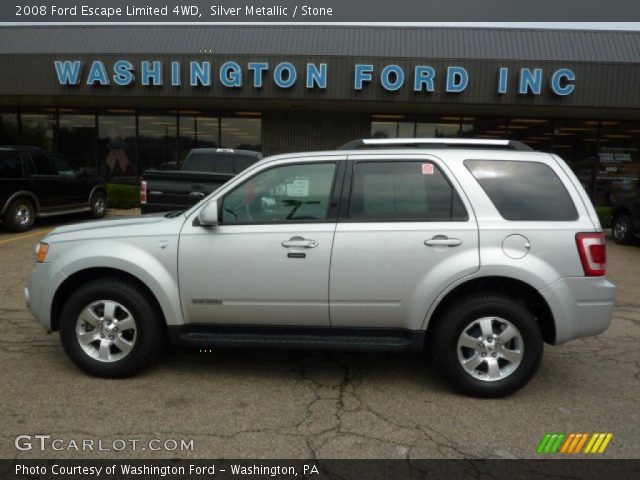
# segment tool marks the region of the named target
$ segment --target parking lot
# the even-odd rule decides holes
[[[613,458],[640,458],[640,247],[609,244],[608,276],[618,285],[617,304],[612,328],[599,337],[576,341],[557,347],[546,347],[544,359],[536,377],[523,391],[503,400],[482,400],[469,398],[453,393],[422,354],[368,354],[238,350],[206,353],[191,349],[169,350],[155,366],[138,376],[124,380],[94,379],[80,372],[65,356],[56,333],[48,336],[24,305],[23,292],[36,242],[61,221],[40,224],[27,234],[10,234],[0,229],[0,364],[3,368],[0,406],[1,458],[129,458],[204,457],[251,458],[453,458],[465,457],[520,458],[536,457],[536,448],[546,432],[611,432],[614,436],[604,455]],[[17,450],[14,445],[16,435],[46,434],[64,440],[57,445],[63,450]],[[86,439],[103,440],[109,448],[115,439],[139,439],[138,450],[77,451],[68,444]],[[150,439],[193,440],[193,449],[186,451],[144,449]]]

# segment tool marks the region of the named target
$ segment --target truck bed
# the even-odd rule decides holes
[[[186,210],[232,178],[235,174],[211,172],[198,172],[174,170],[146,170],[141,179],[147,183],[147,203],[142,205],[142,213],[158,212],[174,210]]]

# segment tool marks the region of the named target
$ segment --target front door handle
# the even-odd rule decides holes
[[[314,248],[318,246],[318,242],[314,240],[307,240],[302,237],[296,236],[291,238],[287,241],[282,241],[281,245],[286,248]]]
[[[437,235],[425,241],[425,245],[433,247],[438,246],[455,247],[460,245],[463,243],[461,239],[454,238],[450,238],[444,235]]]

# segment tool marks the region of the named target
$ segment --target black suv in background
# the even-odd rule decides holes
[[[46,152],[36,147],[18,146],[0,146],[0,218],[5,228],[17,232],[26,231],[32,228],[35,218],[89,211],[92,217],[98,219],[106,215],[107,195],[106,185],[99,177],[76,172],[61,155]]]

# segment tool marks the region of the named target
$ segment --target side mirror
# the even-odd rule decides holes
[[[198,220],[200,225],[205,226],[214,226],[219,224],[218,216],[218,205],[216,200],[211,200],[201,209],[198,215]]]

